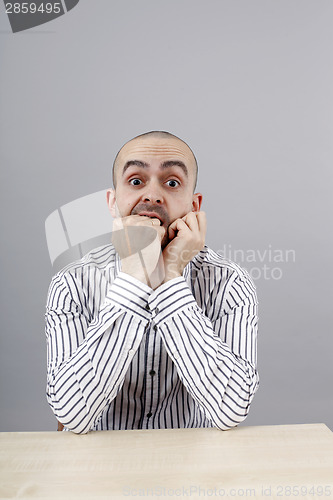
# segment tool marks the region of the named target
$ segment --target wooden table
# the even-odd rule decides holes
[[[206,429],[145,430],[92,432],[85,435],[76,435],[69,432],[46,432],[0,433],[0,498],[55,498],[59,500],[76,499],[98,499],[155,498],[170,499],[174,498],[207,499],[231,498],[310,499],[333,499],[333,433],[323,424],[241,427],[226,431]]]

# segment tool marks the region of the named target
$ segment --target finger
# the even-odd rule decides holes
[[[134,218],[138,216],[127,216],[123,217],[119,217],[115,218],[113,222],[114,228],[121,229],[125,227],[127,225],[133,225],[136,219]]]
[[[151,224],[152,223],[148,224],[146,218],[142,216],[136,214],[134,215],[130,215],[123,218],[124,224],[125,225],[131,226],[132,225],[153,225]]]
[[[128,257],[154,244],[154,241],[160,244],[165,233],[165,228],[158,226],[132,226],[125,226],[118,230],[113,231],[111,241],[119,254],[122,258]]]
[[[196,216],[197,212],[191,212],[187,214],[182,218],[188,226],[192,231],[197,232],[199,231],[198,221]]]
[[[136,215],[131,215],[121,218],[113,219],[116,223],[116,227],[135,226],[160,226],[160,220],[157,218],[152,218],[135,214]]]
[[[207,225],[207,221],[205,212],[201,211],[202,212],[197,212],[196,216],[200,233],[204,236],[206,235]]]
[[[150,218],[150,223],[154,226],[160,226],[161,224],[160,220],[157,218]]]
[[[146,216],[133,215],[126,217],[126,224],[124,225],[124,229],[128,228],[135,227],[140,231],[139,227],[144,228],[144,232],[141,235],[141,237],[152,234],[148,231],[153,231],[154,235],[155,233],[157,238],[158,237],[161,242],[166,232],[165,227],[161,226],[159,218],[151,218]],[[138,236],[140,239],[140,234]]]
[[[155,225],[154,224],[154,229],[157,233],[160,239],[161,242],[166,232],[166,230],[163,226],[157,225],[159,226]]]
[[[122,229],[124,226],[123,219],[119,217],[113,220],[113,231],[116,231]]]
[[[176,236],[176,233],[182,233],[190,230],[186,223],[183,219],[177,219],[169,226],[168,230],[169,238],[172,239]]]

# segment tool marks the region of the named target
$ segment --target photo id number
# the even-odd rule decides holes
[[[315,498],[331,496],[332,492],[331,486],[328,485],[324,486],[316,485],[318,486],[313,486],[309,487],[305,486],[276,486],[276,496],[280,497],[293,497],[297,496],[302,497],[306,496],[307,498],[311,497]]]
[[[20,3],[16,2],[14,3],[6,3],[5,6],[7,14],[32,14],[36,13],[59,14],[61,13],[61,2],[51,3],[49,2],[45,3],[37,4],[33,2],[26,2]]]

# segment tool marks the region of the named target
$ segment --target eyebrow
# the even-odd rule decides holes
[[[186,166],[182,161],[178,160],[170,160],[162,163],[160,166],[161,169],[165,169],[170,168],[174,166],[177,166],[181,168],[186,176],[188,177],[188,170]],[[139,160],[130,160],[128,161],[127,161],[123,169],[122,175],[125,175],[124,174],[129,167],[133,166],[137,166],[141,168],[148,168],[151,166],[147,163]]]

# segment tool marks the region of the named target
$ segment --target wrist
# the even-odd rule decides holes
[[[129,257],[121,259],[121,270],[125,273],[147,285],[149,285],[146,271],[142,264],[141,260],[138,254],[136,254]]]

